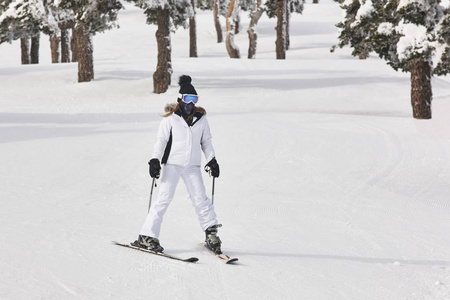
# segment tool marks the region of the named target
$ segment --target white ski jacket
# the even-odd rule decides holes
[[[157,158],[162,163],[174,165],[186,166],[195,165],[201,166],[201,151],[203,151],[207,163],[215,157],[215,152],[212,143],[212,137],[207,119],[205,115],[199,112],[196,113],[192,122],[193,126],[189,126],[181,115],[176,112],[169,116],[164,118],[160,124],[153,153],[151,158]],[[167,157],[167,161],[162,161],[163,157]]]

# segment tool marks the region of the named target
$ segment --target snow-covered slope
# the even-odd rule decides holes
[[[243,29],[236,37],[243,59],[228,59],[224,44],[217,44],[211,13],[198,12],[198,58],[188,58],[188,30],[181,30],[172,36],[174,73],[169,91],[161,95],[152,94],[152,74],[156,65],[155,27],[146,25],[143,13],[130,5],[120,15],[121,28],[95,37],[95,82],[76,84],[77,64],[51,64],[47,37],[41,38],[41,65],[20,66],[20,43],[0,45],[0,237],[1,249],[0,299],[372,299],[450,299],[450,109],[449,78],[433,78],[433,119],[428,121],[413,120],[409,101],[409,74],[396,72],[375,56],[363,62],[350,56],[350,48],[329,53],[337,35],[335,25],[342,15],[336,2],[322,0],[317,6],[307,2],[303,15],[293,15],[291,23],[291,46],[285,61],[274,60],[275,21],[263,17],[258,25],[259,39],[256,59],[246,60],[248,19],[243,15]],[[180,185],[163,223],[161,242],[168,254],[199,257],[198,264],[182,263],[111,245],[111,240],[129,242],[136,238],[146,215],[150,186],[147,167],[164,104],[175,101],[178,93],[177,80],[181,74],[191,74],[195,87],[201,96],[199,104],[207,110],[222,176],[216,181],[215,206],[223,227],[220,232],[224,251],[240,258],[239,265],[225,265],[202,248],[203,234],[198,225],[184,186]],[[211,180],[205,172],[205,184],[211,193]]]

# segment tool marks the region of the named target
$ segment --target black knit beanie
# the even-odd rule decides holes
[[[179,79],[180,90],[179,91],[180,94],[190,94],[197,95],[197,93],[194,87],[191,83],[192,79],[190,76],[186,75],[182,75]]]

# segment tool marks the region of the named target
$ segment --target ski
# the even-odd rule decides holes
[[[213,254],[217,257],[222,261],[226,263],[227,264],[232,264],[239,260],[237,259],[239,258],[233,258],[223,253],[219,254],[217,254],[212,251],[208,248],[207,249],[206,244],[204,244],[204,246],[208,251],[209,252]]]
[[[238,262],[238,258],[231,258],[231,257],[227,255],[222,253],[223,254],[215,254],[219,259],[223,261],[227,264],[232,264],[236,262],[237,260]]]
[[[175,260],[186,262],[193,263],[197,262],[199,259],[195,257],[185,258],[187,259],[182,258],[172,255],[161,252],[157,252],[143,248],[138,247],[130,244],[120,243],[121,242],[112,241],[113,244],[125,247],[130,248],[141,251],[149,253],[168,258]]]

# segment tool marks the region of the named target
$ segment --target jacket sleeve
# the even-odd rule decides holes
[[[159,126],[158,132],[155,145],[154,146],[152,157],[157,159],[161,162],[165,149],[166,146],[168,142],[170,135],[171,126],[170,117],[164,117]]]
[[[212,136],[210,130],[209,124],[206,118],[207,117],[202,117],[205,118],[205,125],[204,125],[202,137],[201,142],[202,151],[203,151],[207,162],[211,161],[215,156],[215,151],[212,144]]]

